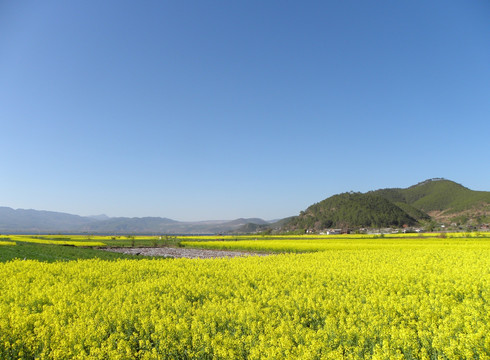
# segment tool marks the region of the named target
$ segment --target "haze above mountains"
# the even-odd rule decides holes
[[[275,222],[270,222],[257,218],[229,220],[214,220],[194,222],[182,222],[166,218],[156,217],[129,218],[125,217],[111,218],[105,215],[90,216],[86,217],[58,212],[20,209],[15,210],[8,207],[0,207],[0,232],[5,233],[23,232],[28,233],[74,233],[135,234],[209,234],[233,232],[245,233],[273,229],[280,231],[303,230],[310,229],[317,231],[328,228],[392,227],[411,226],[432,221],[447,223],[457,222],[459,224],[488,222],[490,213],[490,191],[474,191],[452,181],[441,179],[430,179],[405,189],[395,188],[382,189],[363,193],[346,193],[335,195],[312,205],[298,215]]]

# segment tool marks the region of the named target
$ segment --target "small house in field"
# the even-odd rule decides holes
[[[342,233],[342,229],[330,229],[332,230],[327,230],[326,233],[328,235],[340,235]]]

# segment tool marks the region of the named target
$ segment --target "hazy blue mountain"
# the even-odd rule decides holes
[[[241,225],[252,224],[263,225],[268,224],[268,222],[262,219],[258,218],[241,218],[227,222],[227,224],[232,225],[243,226]]]
[[[28,209],[14,209],[7,207],[0,207],[0,232],[15,231],[33,232],[60,231],[75,231],[83,226],[97,221],[97,220],[81,216],[64,213],[48,211],[43,211]]]
[[[79,228],[79,230],[84,232],[99,233],[149,233],[153,232],[157,233],[161,233],[166,231],[168,225],[178,223],[177,221],[166,218],[154,217],[131,218],[123,217],[116,217],[89,223]]]
[[[211,234],[310,229],[318,230],[328,228],[397,226],[408,225],[433,220],[449,223],[481,223],[490,221],[490,191],[474,191],[454,182],[443,179],[430,179],[404,189],[398,188],[381,189],[363,194],[359,193],[347,193],[335,195],[311,206],[297,216],[280,220],[272,224],[260,218],[241,218],[233,220],[213,220],[193,222],[183,222],[161,217],[145,217],[137,218],[119,217],[111,218],[106,215],[82,216],[58,212],[20,209],[14,209],[7,207],[0,207],[0,233],[18,232],[31,233],[60,233],[125,234]]]
[[[41,233],[57,233],[68,232],[72,233],[111,234],[201,234],[226,233],[250,223],[264,224],[268,222],[258,218],[229,220],[213,220],[194,222],[181,222],[167,218],[155,217],[130,218],[126,217],[117,217],[111,218],[105,215],[100,215],[84,217],[70,214],[48,211],[14,209],[6,207],[0,207],[0,232],[6,233],[10,232]]]
[[[104,214],[99,214],[101,215],[91,215],[87,217],[97,220],[106,220],[110,219],[110,217]]]

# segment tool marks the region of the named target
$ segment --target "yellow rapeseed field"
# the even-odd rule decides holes
[[[180,259],[162,260],[120,260],[116,261],[86,260],[52,263],[16,260],[0,264],[0,359],[404,359],[490,359],[490,244],[488,239],[469,242],[451,239],[430,242],[423,246],[410,240],[389,246],[366,246],[362,243],[305,254],[282,254],[265,257],[201,260]]]
[[[362,238],[353,238],[342,236],[324,238],[318,238],[306,237],[297,239],[265,240],[258,238],[254,240],[249,239],[201,241],[183,240],[180,245],[187,247],[195,247],[209,249],[282,252],[304,252],[334,250],[357,249],[378,249],[378,250],[391,248],[402,249],[433,248],[466,248],[470,247],[483,248],[490,248],[490,237],[468,238],[419,238],[417,237],[409,239],[395,238],[374,238],[370,237]]]
[[[105,244],[101,242],[87,241],[83,241],[76,239],[71,239],[75,237],[73,236],[68,240],[57,240],[53,237],[49,239],[45,239],[41,237],[22,235],[15,235],[13,236],[9,236],[9,240],[20,242],[25,242],[38,244],[53,245],[62,245],[79,246],[92,247],[101,246],[105,246]]]
[[[16,245],[16,243],[11,241],[0,240],[0,246],[5,245]]]

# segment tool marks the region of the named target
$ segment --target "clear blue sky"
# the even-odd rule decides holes
[[[160,216],[180,220],[228,219],[243,217],[280,218],[293,215],[328,196],[347,191],[366,191],[386,187],[406,187],[431,177],[445,177],[476,190],[490,190],[490,2],[484,1],[82,1],[1,1],[0,6],[0,206],[52,210],[84,215],[105,213],[110,216]]]

